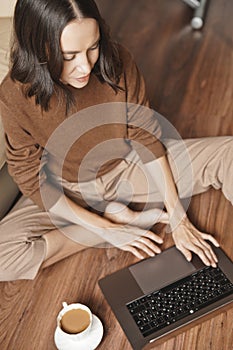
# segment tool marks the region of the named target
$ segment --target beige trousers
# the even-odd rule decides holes
[[[71,238],[75,235],[80,235],[80,243],[89,245],[90,238],[94,247],[103,241],[94,234],[84,228],[63,219],[56,215],[43,211],[29,199],[22,196],[13,209],[3,219],[0,223],[0,281],[6,281],[20,279],[34,279],[45,257],[45,242],[43,238],[44,234],[59,227],[62,232]],[[164,143],[167,148],[168,158],[180,198],[186,198],[207,191],[210,187],[221,189],[226,198],[233,204],[233,137],[214,137],[182,140],[165,140]],[[106,204],[110,201],[120,201],[127,204],[131,202],[161,202],[162,198],[155,187],[154,182],[145,175],[144,167],[133,150],[116,168],[105,175],[87,183],[70,183],[62,181],[65,193],[78,203],[81,194],[88,206],[96,210],[104,210]]]

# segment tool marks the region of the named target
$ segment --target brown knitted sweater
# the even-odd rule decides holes
[[[159,140],[160,134],[160,128],[157,120],[152,110],[150,110],[143,79],[132,58],[126,49],[119,47],[121,57],[123,64],[123,72],[119,85],[124,89],[116,93],[107,83],[103,83],[92,73],[88,85],[81,89],[70,88],[75,98],[75,105],[67,116],[65,104],[54,94],[49,112],[42,112],[40,107],[35,105],[35,98],[26,99],[23,93],[22,85],[11,80],[8,74],[2,83],[0,89],[0,98],[1,114],[6,137],[6,144],[8,167],[10,173],[24,195],[29,197],[42,208],[44,207],[40,191],[41,189],[49,194],[47,208],[55,204],[60,195],[60,190],[49,180],[49,170],[71,182],[88,181],[109,171],[135,147],[143,162],[147,162],[164,155],[165,149]]]

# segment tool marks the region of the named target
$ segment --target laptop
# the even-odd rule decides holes
[[[134,350],[149,349],[161,342],[179,333],[189,326],[194,326],[204,316],[211,317],[213,311],[221,311],[223,307],[233,302],[233,263],[227,256],[221,248],[212,247],[218,258],[218,267],[214,268],[205,266],[194,253],[192,261],[188,262],[174,245],[155,257],[146,259],[111,274],[99,280],[99,285],[102,291]]]

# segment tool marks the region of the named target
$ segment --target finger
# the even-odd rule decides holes
[[[216,264],[214,256],[211,253],[211,248],[202,238],[201,240],[200,235],[197,239],[197,237],[192,237],[192,240],[188,241],[185,243],[183,243],[181,247],[185,248],[193,252],[197,255],[199,256],[199,257],[205,265],[210,266],[216,267]]]
[[[152,250],[146,245],[139,241],[135,241],[131,243],[131,245],[138,248],[143,251],[148,255],[152,257],[153,256],[155,255],[155,252]]]
[[[208,247],[210,248],[205,249],[205,253],[209,259],[210,262],[212,267],[216,267],[216,263],[218,262],[217,256],[216,255],[210,246]]]
[[[212,235],[202,233],[204,234],[201,235],[203,239],[211,241],[216,247],[219,247],[220,246],[218,242]]]
[[[137,243],[137,241],[142,243],[153,251],[153,252],[158,254],[161,253],[161,249],[149,239],[144,237],[142,237],[136,241]]]
[[[202,248],[202,246],[206,247],[204,249],[205,253],[209,259],[209,260],[211,264],[211,266],[216,267],[216,263],[218,262],[217,256],[216,255],[209,244],[204,240],[200,240],[198,245]]]
[[[161,244],[163,243],[163,239],[158,235],[152,232],[152,231],[148,231],[144,233],[143,236],[148,238],[156,242],[157,243]]]
[[[123,249],[121,250],[127,251],[131,253],[136,256],[136,257],[140,259],[144,259],[144,256],[134,247],[127,245],[120,248]]]
[[[177,245],[177,249],[184,255],[188,262],[189,260],[189,263],[192,259],[192,255],[190,251],[184,247],[179,246],[179,248]]]
[[[199,246],[193,245],[194,246],[190,247],[190,250],[194,252],[195,254],[199,256],[199,257],[206,266],[210,266],[210,265],[215,262],[209,260],[209,259],[205,253],[205,251],[201,248]]]
[[[205,240],[209,240],[213,239],[218,245],[218,243],[211,235],[202,233],[201,236],[202,239],[197,243],[198,246],[202,248],[203,246],[205,247],[204,252],[205,250],[205,253],[209,259],[211,266],[216,267],[216,264],[218,261],[217,257],[212,248]]]
[[[181,247],[189,250],[193,252],[197,255],[199,256],[199,257],[206,266],[209,266],[216,267],[216,265],[215,261],[209,251],[206,247],[206,242],[203,240],[201,243],[200,239],[194,238],[191,243],[190,241],[186,243],[186,246],[182,245],[184,246]]]
[[[209,261],[209,262],[212,267],[216,267],[216,264],[218,260],[215,254],[212,250],[210,246],[208,247],[210,248],[204,248],[204,253]]]

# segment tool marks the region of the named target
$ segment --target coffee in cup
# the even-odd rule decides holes
[[[62,317],[60,321],[61,329],[65,332],[69,334],[75,334],[83,332],[90,325],[91,319],[89,312],[83,309],[78,308],[76,309],[71,309],[65,313]]]

